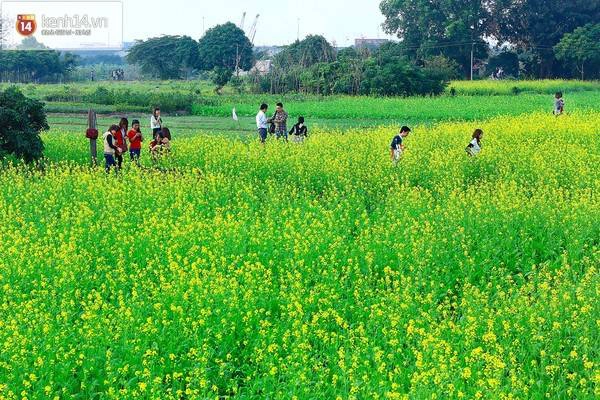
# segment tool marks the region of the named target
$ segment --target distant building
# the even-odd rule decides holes
[[[272,65],[272,60],[258,60],[252,68],[247,72],[243,75],[247,75],[249,73],[261,75],[267,75],[270,71],[271,73]]]
[[[376,49],[380,47],[382,45],[388,42],[388,39],[369,39],[362,38],[358,39],[355,39],[355,48],[361,48]]]

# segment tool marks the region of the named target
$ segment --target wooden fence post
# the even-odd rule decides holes
[[[90,152],[91,166],[96,168],[97,164],[97,142],[98,132],[96,126],[96,114],[91,108],[88,112],[88,127],[87,136],[90,141]],[[93,133],[91,134],[89,132],[95,132],[95,138]]]

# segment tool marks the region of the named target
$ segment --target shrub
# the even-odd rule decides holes
[[[42,157],[44,148],[43,143],[40,137],[40,132],[49,129],[47,122],[43,103],[37,100],[28,98],[21,93],[17,87],[12,87],[0,92],[0,160],[11,154],[29,163]]]

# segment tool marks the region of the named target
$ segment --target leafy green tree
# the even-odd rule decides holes
[[[405,55],[415,58],[423,59],[431,56],[442,55],[455,61],[459,64],[465,77],[470,75],[470,62],[472,49],[476,59],[483,59],[487,57],[488,51],[488,44],[482,39],[492,31],[490,8],[491,0],[439,0],[435,1],[413,0],[383,0],[379,6],[385,18],[384,28],[388,33],[397,35],[401,39]]]
[[[215,92],[220,94],[221,89],[230,81],[233,75],[233,71],[227,68],[217,66],[211,71],[210,76],[212,82],[216,85]]]
[[[506,41],[519,46],[531,53],[528,57],[538,60],[537,77],[549,77],[555,74],[557,67],[555,60],[554,48],[565,34],[573,31],[578,27],[591,23],[597,23],[600,19],[600,0],[523,0],[519,1],[509,0],[495,0],[491,6],[495,29],[494,36],[501,41]]]
[[[138,41],[129,51],[126,58],[130,64],[138,64],[143,73],[157,77],[161,79],[180,79],[189,76],[194,69],[200,66],[198,43],[188,36],[160,36],[162,37],[151,38],[145,41]]]
[[[287,47],[275,57],[275,64],[282,68],[290,68],[295,66],[299,66],[306,68],[318,63],[330,62],[335,60],[336,55],[335,50],[327,40],[323,36],[317,35],[310,35],[301,41],[297,41]]]
[[[506,76],[519,77],[519,55],[512,51],[502,51],[494,56],[492,56],[488,59],[488,63],[486,68],[488,75],[490,74],[498,68],[502,68]]]
[[[597,67],[600,63],[600,23],[596,24],[588,24],[582,27],[577,28],[571,33],[565,34],[558,44],[554,47],[558,59],[567,62],[572,62],[576,63],[578,69],[581,74],[581,79],[584,80],[585,65],[596,65],[595,71],[598,71]]]
[[[17,50],[13,51],[0,51],[0,78],[7,80],[23,82],[50,82],[62,79],[77,66],[78,57],[70,53],[59,53],[58,51],[48,50],[30,51]]]
[[[214,70],[216,68],[223,68],[233,72],[238,68],[244,70],[248,70],[252,67],[254,62],[253,45],[242,30],[230,22],[225,24],[216,26],[208,30],[204,36],[199,41],[199,56],[201,68],[206,71]]]
[[[40,137],[40,132],[49,129],[47,122],[43,102],[25,97],[15,86],[0,92],[0,160],[11,154],[28,162],[42,158],[44,148],[43,143]]]

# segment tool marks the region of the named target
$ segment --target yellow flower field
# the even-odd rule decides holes
[[[55,129],[44,136],[49,162],[42,171],[15,166],[5,168],[0,176],[0,399],[338,399],[539,399],[543,398],[588,399],[600,397],[600,277],[600,113],[591,111],[556,117],[546,114],[500,117],[479,123],[444,123],[431,127],[416,127],[405,141],[406,153],[396,168],[390,163],[388,145],[396,130],[386,127],[361,131],[317,131],[302,145],[243,140],[204,133],[174,141],[172,154],[155,169],[147,159],[143,169],[128,165],[119,175],[109,175],[85,165],[85,140]],[[475,126],[484,129],[483,150],[477,158],[467,158],[464,149]]]

